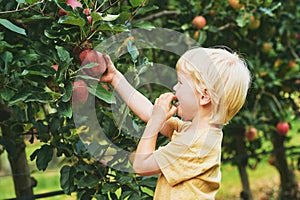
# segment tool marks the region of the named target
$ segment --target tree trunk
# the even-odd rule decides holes
[[[281,187],[280,195],[280,199],[300,199],[300,195],[299,192],[293,171],[289,167],[287,162],[285,150],[284,145],[284,141],[285,137],[284,136],[280,136],[277,132],[273,133],[273,137],[272,141],[274,150],[275,162],[275,166],[278,171],[280,175],[280,189]]]
[[[244,139],[244,134],[241,134],[245,131],[243,130],[238,130],[236,134],[235,132],[235,138],[237,155],[238,161],[237,160],[237,165],[238,169],[242,184],[243,191],[240,194],[241,199],[246,200],[253,200],[252,195],[250,187],[248,175],[246,169],[248,161],[248,160],[245,143],[243,137]]]
[[[8,152],[8,158],[11,168],[15,191],[16,197],[23,200],[26,199],[33,199],[33,188],[36,184],[36,181],[30,177],[30,172],[27,160],[25,148],[26,146],[22,138],[15,136],[19,134],[17,134],[12,132],[10,124],[2,121],[1,125],[2,136],[5,142],[7,140],[5,147]],[[2,114],[2,110],[0,110],[0,114]]]

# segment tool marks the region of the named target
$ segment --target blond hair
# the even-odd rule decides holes
[[[212,106],[212,117],[210,122],[214,124],[227,124],[237,113],[242,107],[245,102],[248,89],[250,85],[251,79],[250,73],[244,60],[235,53],[233,53],[221,48],[195,48],[188,51],[179,59],[176,66],[177,70],[190,74],[193,80],[196,90],[201,94],[205,86],[211,98]]]

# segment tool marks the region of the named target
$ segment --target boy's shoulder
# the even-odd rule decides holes
[[[184,145],[192,146],[197,145],[195,146],[201,145],[199,146],[205,145],[212,146],[217,143],[221,142],[223,137],[223,133],[222,129],[216,127],[204,128],[199,127],[198,129],[190,129],[191,122],[180,121],[182,122],[181,126],[179,130],[174,132],[172,136],[171,140],[182,143],[186,144]]]

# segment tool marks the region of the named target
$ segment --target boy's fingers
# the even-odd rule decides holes
[[[105,54],[104,57],[105,60],[107,65],[112,66],[113,64],[108,54]]]

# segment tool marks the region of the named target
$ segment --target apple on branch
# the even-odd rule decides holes
[[[206,20],[204,16],[198,16],[194,17],[194,18],[192,22],[194,26],[195,27],[199,29],[205,27],[206,23]]]
[[[74,82],[73,81],[73,86],[72,103],[75,105],[79,105],[83,104],[87,101],[88,97],[88,93],[87,84],[82,80],[78,80]]]
[[[245,131],[245,136],[248,141],[253,141],[257,136],[257,129],[253,127],[249,127],[251,128],[247,128]]]
[[[279,122],[276,127],[279,134],[283,136],[286,136],[289,130],[290,130],[290,126],[289,126],[288,122]]]

